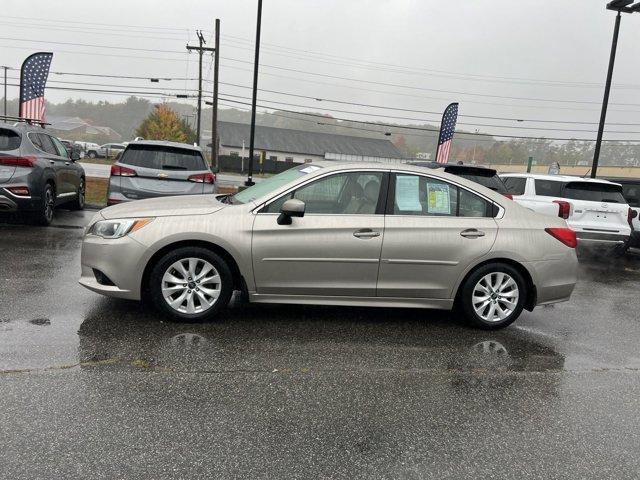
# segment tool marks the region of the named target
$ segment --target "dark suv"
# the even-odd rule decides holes
[[[45,129],[27,124],[11,125],[0,123],[0,212],[26,212],[37,224],[48,225],[52,220],[54,207],[63,204],[68,204],[71,209],[84,209],[85,189],[85,174],[83,168],[75,161],[80,158],[77,152],[69,154],[63,144],[55,137],[47,133]]]
[[[417,161],[408,163],[412,165],[435,169],[442,169],[446,172],[475,182],[510,198],[512,198],[503,182],[497,174],[497,170],[486,167],[447,163],[440,163],[429,161],[421,162]]]

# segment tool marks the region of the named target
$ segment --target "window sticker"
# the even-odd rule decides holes
[[[449,185],[441,183],[427,183],[427,197],[428,213],[433,214],[439,214],[450,215],[451,213],[450,196]]]
[[[422,208],[419,197],[419,177],[411,175],[412,176],[406,176],[398,175],[396,178],[396,184],[395,195],[396,205],[399,211],[421,212]]]

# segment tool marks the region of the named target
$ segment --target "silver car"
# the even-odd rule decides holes
[[[539,215],[476,183],[436,170],[406,165],[315,163],[295,167],[234,195],[208,195],[147,200],[103,209],[90,222],[82,245],[80,284],[103,295],[136,300],[145,298],[174,319],[192,322],[215,317],[228,303],[234,289],[243,292],[250,302],[455,309],[480,328],[502,328],[517,319],[523,309],[568,300],[576,282],[575,234],[562,219]]]
[[[207,165],[204,159],[200,148],[187,144],[164,141],[137,141],[129,144],[118,160],[111,168],[107,197],[107,205],[148,198],[163,196],[207,194],[215,192],[215,175]]]

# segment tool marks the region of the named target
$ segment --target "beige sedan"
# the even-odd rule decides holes
[[[435,170],[403,165],[319,162],[295,167],[234,195],[209,195],[152,199],[109,207],[98,213],[88,226],[82,247],[80,284],[103,295],[136,300],[146,298],[167,315],[183,322],[213,318],[227,305],[234,290],[240,290],[251,303],[279,303],[457,309],[473,324],[482,328],[498,328],[511,324],[524,309],[532,310],[535,306],[568,300],[576,282],[575,234],[562,219],[539,215],[492,191],[470,181]]]

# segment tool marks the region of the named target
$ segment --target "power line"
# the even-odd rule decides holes
[[[43,22],[53,22],[57,24],[62,22],[66,23],[88,25],[94,25],[106,27],[110,27],[114,24],[93,22],[87,21],[75,21],[67,18],[63,19],[40,18],[34,17],[17,16],[3,15],[3,18],[7,18],[23,20],[27,20]],[[167,27],[144,25],[127,25],[118,23],[119,26],[130,28],[142,28],[158,30],[173,31],[188,31],[192,29],[185,27]]]

